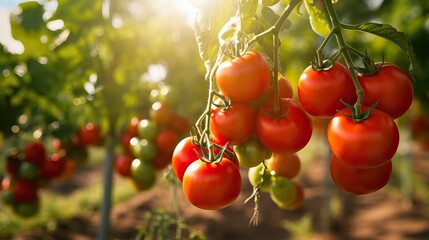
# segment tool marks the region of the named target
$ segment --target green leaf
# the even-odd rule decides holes
[[[266,25],[270,26],[274,25],[279,18],[279,15],[272,10],[271,8],[265,6],[261,9],[261,13],[262,19]]]
[[[280,0],[262,0],[262,5],[265,6],[272,6],[278,3]]]
[[[416,56],[411,42],[406,36],[403,32],[398,31],[392,26],[387,24],[371,23],[363,23],[361,24],[355,25],[346,28],[356,30],[367,32],[386,39],[394,43],[400,47],[408,57],[410,63],[409,68],[410,75],[414,78],[413,71],[416,59]]]
[[[251,19],[255,16],[257,10],[258,4],[258,0],[241,0],[239,3],[239,8],[241,21],[245,21]]]
[[[330,33],[331,29],[324,5],[323,6],[323,1],[317,0],[304,0],[304,3],[307,11],[309,15],[309,18],[311,26],[314,32],[323,37],[325,37]]]

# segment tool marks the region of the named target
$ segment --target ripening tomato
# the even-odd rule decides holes
[[[395,119],[403,115],[409,108],[413,100],[414,89],[413,86],[413,81],[409,75],[399,67],[391,63],[384,63],[378,72],[373,75],[365,75],[359,74],[358,77],[360,83],[364,91],[363,105],[372,106],[378,101],[377,109],[385,112]],[[376,63],[376,65],[380,65],[382,63]]]
[[[339,110],[345,108],[341,100],[352,105],[356,102],[356,91],[351,77],[346,67],[340,63],[336,62],[332,67],[326,70],[317,71],[313,70],[312,66],[308,66],[303,72],[298,81],[298,97],[301,104],[305,111],[311,115],[317,117],[331,117]]]
[[[219,142],[227,142],[231,145],[236,145],[244,143],[249,140],[252,136],[254,131],[255,125],[255,114],[252,108],[249,104],[245,103],[241,103],[237,102],[239,103],[234,103],[226,109],[223,109],[215,107],[212,109],[210,119],[210,131],[215,139]]]
[[[200,160],[195,161],[189,165],[184,174],[182,185],[185,196],[193,205],[199,208],[209,210],[216,210],[224,208],[230,205],[236,200],[240,193],[242,183],[239,168],[231,161],[225,158],[223,158],[220,162],[212,163],[207,163]]]
[[[268,89],[271,76],[270,67],[263,55],[256,51],[246,51],[246,53],[239,57],[225,61],[219,67],[216,72],[216,81],[217,85],[223,94],[234,102],[249,102],[255,100],[264,94],[264,92]]]
[[[327,133],[327,139],[333,154],[351,166],[357,168],[372,168],[380,166],[389,161],[395,155],[399,142],[399,132],[395,122],[389,115],[379,110],[375,109],[366,120],[356,122],[344,115],[351,115],[351,111],[346,108],[335,115],[328,124]],[[366,107],[361,110],[366,110]]]
[[[273,171],[276,176],[279,176],[291,179],[297,176],[299,173],[301,166],[301,162],[297,154],[289,154],[273,153],[271,157],[271,158],[266,161],[267,168],[271,171]]]
[[[131,168],[131,179],[137,189],[142,191],[150,189],[155,183],[156,181],[156,176],[155,169],[151,163],[146,161],[143,161],[139,159],[135,159],[132,161]]]
[[[142,119],[143,118],[139,116],[135,116],[131,118],[128,125],[128,129],[126,131],[130,133],[133,136],[131,137],[136,137],[138,134],[137,129],[139,124]]]
[[[137,133],[139,138],[146,139],[151,141],[155,140],[156,136],[158,132],[158,126],[155,121],[148,119],[142,119],[137,126]]]
[[[79,143],[83,146],[99,145],[101,143],[102,139],[101,130],[96,124],[92,122],[88,122],[83,126],[79,129],[78,134]]]
[[[287,205],[292,204],[295,198],[296,198],[297,192],[296,188],[292,181],[286,178],[282,177],[275,177],[272,182],[271,185],[270,192],[270,196],[273,202],[274,202],[278,205]]]
[[[25,158],[24,156],[25,161],[33,163],[39,165],[46,159],[46,152],[45,148],[43,144],[39,142],[28,142],[25,147],[24,152]]]
[[[124,177],[129,177],[131,174],[131,165],[134,159],[134,158],[128,155],[118,155],[115,159],[115,164],[114,164],[116,172],[121,176]]]
[[[312,135],[312,123],[310,118],[300,106],[292,99],[287,99],[281,98],[282,116],[276,119],[268,114],[267,107],[261,108],[258,112],[256,122],[256,134],[261,144],[271,152],[288,154],[292,154],[297,152],[307,145]]]
[[[164,125],[168,125],[172,120],[175,114],[174,113],[170,106],[169,106],[166,104],[160,102],[157,102],[153,103],[151,108],[150,111],[150,116],[157,124],[161,126]]]
[[[330,161],[330,171],[331,177],[335,185],[346,192],[358,195],[359,194],[366,194],[374,192],[380,189],[386,185],[390,178],[392,171],[392,163],[390,160],[381,165],[374,168],[362,169],[353,168],[342,160],[333,155]]]
[[[122,148],[126,153],[130,153],[130,141],[134,136],[130,132],[126,131],[124,131],[121,135],[121,142]]]

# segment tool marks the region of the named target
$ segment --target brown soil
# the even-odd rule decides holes
[[[413,198],[408,201],[404,200],[399,191],[379,191],[375,193],[363,196],[351,196],[343,193],[331,185],[324,185],[325,171],[325,163],[321,160],[314,160],[300,178],[305,188],[306,199],[302,207],[293,211],[287,211],[277,208],[268,195],[263,192],[260,204],[259,226],[253,227],[248,225],[253,212],[253,201],[243,205],[244,200],[251,194],[252,190],[246,178],[246,172],[243,170],[243,185],[242,193],[234,204],[227,208],[219,211],[207,211],[195,208],[187,202],[181,191],[177,191],[180,200],[179,204],[182,210],[185,222],[193,228],[202,231],[209,240],[242,239],[253,240],[272,240],[289,239],[291,235],[283,224],[285,220],[292,221],[298,220],[308,213],[313,217],[313,239],[323,240],[330,239],[370,240],[375,239],[398,240],[407,239],[420,240],[429,239],[429,207]],[[134,239],[137,233],[137,228],[144,223],[144,213],[160,207],[168,207],[170,203],[170,190],[167,184],[160,184],[148,191],[143,192],[132,198],[116,205],[111,209],[110,230],[111,239]],[[56,231],[50,232],[42,228],[17,235],[13,239],[17,240],[44,239],[68,239],[79,240],[96,239],[100,216],[97,212],[90,216],[77,216],[66,221],[60,221]],[[413,154],[413,166],[416,173],[425,178],[429,183],[429,153],[421,152]],[[328,217],[327,209],[330,205],[328,200],[335,196],[342,202],[342,211],[335,216]],[[100,179],[100,168],[93,171],[86,171],[82,173],[86,177],[77,179],[84,179],[90,176]],[[70,188],[82,187],[85,183],[79,182]]]

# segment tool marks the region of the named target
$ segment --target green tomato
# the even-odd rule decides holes
[[[272,179],[272,175],[268,169],[266,169],[263,163],[260,163],[259,165],[255,167],[249,168],[248,172],[248,176],[250,184],[254,187],[256,187],[261,181],[262,179],[262,183],[260,187],[260,190],[265,192],[269,192],[271,187]]]
[[[6,205],[11,205],[15,204],[15,202],[12,190],[7,190],[2,192],[2,199],[3,203],[8,204]]]
[[[14,205],[14,207],[13,209],[15,214],[16,214],[22,217],[30,217],[36,215],[39,211],[40,206],[39,205],[39,201],[33,201],[35,202],[27,203],[21,203]]]
[[[159,95],[158,95],[160,103],[164,103],[170,106],[175,106],[179,102],[180,98],[178,91],[173,88],[169,86],[162,86],[160,90],[159,91]]]
[[[156,179],[156,175],[154,166],[149,162],[140,160],[141,159],[135,159],[132,161],[131,168],[131,179],[135,186],[140,190],[147,190],[151,188],[155,183]]]
[[[238,145],[234,146],[234,152],[236,153],[240,166],[248,168],[255,167],[259,165],[260,163],[266,159],[270,158],[271,153],[263,146],[261,145],[257,139],[258,138],[251,138],[250,140],[243,144]]]
[[[148,119],[142,119],[137,126],[137,132],[139,137],[143,139],[146,139],[152,141],[154,140],[158,132],[158,128],[157,124],[153,121]]]
[[[296,192],[296,188],[293,182],[290,180],[284,177],[278,177],[274,178],[271,184],[270,195],[271,198],[273,202],[274,202],[278,205],[288,205],[292,204],[293,200],[294,200],[297,193]]]
[[[20,164],[18,175],[23,179],[35,179],[39,174],[39,167],[34,164],[35,163],[25,162],[25,161]]]
[[[155,144],[145,139],[142,139],[140,142],[140,146],[139,153],[138,157],[143,160],[146,161],[152,161],[156,158],[157,154],[157,148]]]

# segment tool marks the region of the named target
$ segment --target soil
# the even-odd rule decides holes
[[[429,207],[417,198],[406,199],[399,191],[379,191],[375,193],[362,196],[351,196],[340,191],[330,184],[324,184],[326,164],[322,159],[313,161],[299,179],[305,188],[306,200],[301,208],[291,211],[281,210],[271,201],[268,194],[262,193],[260,204],[259,224],[255,226],[249,226],[249,221],[253,213],[253,202],[244,204],[245,199],[252,194],[252,189],[248,183],[246,173],[243,169],[243,185],[242,193],[234,204],[220,211],[208,211],[195,208],[187,202],[179,188],[177,192],[185,223],[193,229],[199,230],[210,240],[242,239],[253,240],[280,240],[291,238],[291,233],[284,225],[285,221],[293,222],[301,219],[305,216],[312,216],[312,235],[301,235],[301,239],[332,240],[348,239],[353,240],[400,240],[404,239],[423,240],[429,239]],[[170,189],[167,184],[160,184],[148,191],[143,192],[132,198],[117,204],[111,209],[110,232],[111,239],[134,239],[137,233],[137,228],[145,223],[144,216],[146,212],[162,207],[168,207],[170,203]],[[100,218],[100,213],[96,212],[89,216],[76,216],[71,219],[59,221],[57,231],[48,231],[42,227],[14,236],[13,240],[50,239],[64,239],[83,240],[96,239]],[[429,181],[429,152],[416,151],[413,155],[412,165],[416,173],[424,178],[426,185]],[[95,179],[101,180],[100,169],[81,172],[80,182],[71,183],[70,189],[85,185],[84,179],[91,178],[91,182]],[[329,215],[328,209],[335,209],[335,205],[338,210],[336,215]],[[334,197],[342,203],[331,201]]]

